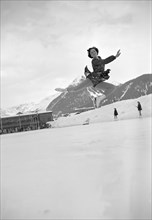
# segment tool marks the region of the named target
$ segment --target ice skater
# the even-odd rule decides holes
[[[84,70],[84,74],[86,78],[86,79],[82,81],[77,85],[72,85],[64,89],[62,88],[57,88],[54,90],[61,92],[75,92],[85,88],[83,87],[88,87],[86,88],[92,87],[96,89],[102,88],[101,87],[107,91],[109,90],[110,92],[111,88],[110,85],[104,81],[108,80],[109,78],[110,69],[107,69],[105,72],[105,64],[107,64],[113,61],[121,55],[120,50],[118,50],[115,56],[113,55],[105,59],[102,59],[99,55],[98,56],[99,52],[98,48],[94,47],[92,47],[87,50],[88,54],[88,57],[92,59],[92,64],[93,72],[90,71],[86,66]],[[102,82],[102,86],[100,85]]]
[[[142,108],[141,104],[138,100],[137,105],[138,106],[136,106],[138,110],[139,114],[139,117],[142,117],[142,112],[141,114]]]
[[[118,112],[116,108],[114,108],[114,119],[117,119],[118,115]]]

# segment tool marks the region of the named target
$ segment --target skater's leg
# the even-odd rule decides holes
[[[89,87],[93,86],[93,85],[90,79],[87,78],[81,82],[77,85],[73,86],[75,85],[70,86],[66,88],[68,92],[74,92],[84,89],[84,87]]]
[[[100,83],[100,87],[99,84],[94,88],[102,90],[101,89],[105,90],[104,91],[102,96],[97,97],[97,103],[98,101],[97,106],[100,107],[100,105],[101,101],[105,99],[106,97],[107,99],[109,95],[110,96],[115,90],[116,89],[118,88],[116,87],[111,85],[105,82],[101,82],[103,83]],[[102,84],[102,88],[101,86]]]
[[[96,89],[101,89],[99,90],[103,89],[104,90],[103,94],[107,96],[113,92],[116,87],[111,85],[111,84],[104,82],[102,82],[98,84],[95,88]]]

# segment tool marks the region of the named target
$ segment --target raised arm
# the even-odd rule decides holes
[[[114,55],[107,57],[109,58],[103,59],[104,64],[107,64],[111,62],[116,59],[116,58],[120,56],[121,52],[120,54],[120,49],[119,49],[114,57]]]
[[[113,56],[110,56],[105,59],[103,59],[103,63],[106,64],[110,63],[111,62],[116,59],[116,56],[112,55]]]

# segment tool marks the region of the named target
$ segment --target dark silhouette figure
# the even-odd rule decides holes
[[[141,114],[142,108],[141,104],[138,100],[137,104],[137,108],[139,112],[139,117],[141,117],[143,115]]]
[[[114,119],[117,119],[118,113],[117,109],[115,107],[114,109]]]

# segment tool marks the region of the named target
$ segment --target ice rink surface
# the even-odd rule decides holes
[[[142,220],[151,219],[151,215],[150,211],[151,203],[150,197],[151,193],[151,118],[137,118],[135,119],[121,120],[68,127],[47,129],[6,135],[1,136],[1,201],[2,219],[109,219],[113,220],[120,219],[144,219]]]

